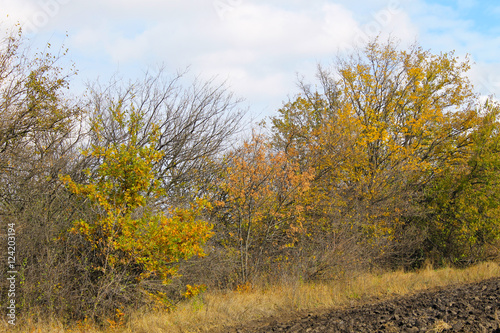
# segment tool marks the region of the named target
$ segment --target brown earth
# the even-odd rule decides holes
[[[355,306],[349,308],[324,311],[319,314],[308,313],[296,314],[290,318],[268,319],[264,322],[258,322],[225,330],[228,332],[249,333],[266,332],[305,332],[309,333],[318,332],[495,332],[500,333],[500,278],[494,278],[477,283],[458,285],[422,292],[414,295],[395,298],[390,300]]]

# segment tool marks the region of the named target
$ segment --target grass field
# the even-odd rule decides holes
[[[436,270],[429,266],[416,272],[397,271],[378,274],[362,274],[348,279],[315,283],[298,282],[286,285],[277,285],[265,287],[250,287],[237,291],[215,291],[206,293],[179,305],[176,310],[168,313],[134,313],[126,321],[101,330],[94,327],[89,323],[80,323],[71,328],[65,328],[58,320],[45,318],[42,322],[38,321],[26,322],[8,330],[15,332],[120,332],[140,333],[163,332],[204,332],[222,330],[227,327],[269,317],[285,317],[301,310],[320,311],[327,308],[348,306],[378,299],[382,300],[398,295],[405,295],[427,289],[460,283],[475,282],[500,275],[500,267],[497,263],[489,262],[480,264],[464,269],[445,268]]]

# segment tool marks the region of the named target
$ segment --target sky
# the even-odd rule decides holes
[[[83,89],[84,83],[98,79],[105,82],[114,74],[134,80],[143,77],[145,71],[150,71],[162,66],[171,74],[189,68],[188,76],[205,80],[213,79],[217,82],[226,82],[227,87],[243,100],[242,108],[248,108],[253,118],[260,119],[275,115],[278,109],[298,92],[297,81],[299,76],[313,83],[317,65],[330,66],[337,55],[343,55],[377,35],[384,39],[391,37],[399,39],[401,48],[416,42],[433,53],[454,51],[458,57],[469,56],[473,64],[468,76],[480,94],[500,96],[500,2],[472,0],[276,0],[13,0],[0,0],[0,16],[3,28],[10,27],[19,22],[33,45],[42,49],[49,42],[53,48],[63,46],[69,49],[68,58],[75,63],[80,74],[72,80],[76,90]]]

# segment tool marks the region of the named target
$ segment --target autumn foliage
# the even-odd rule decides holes
[[[128,288],[132,285],[136,288],[141,288],[141,281],[154,279],[165,285],[169,283],[171,277],[176,275],[178,260],[187,259],[195,255],[204,256],[203,245],[211,235],[210,225],[198,219],[202,210],[208,207],[208,203],[201,199],[194,202],[188,208],[171,208],[161,211],[154,207],[154,201],[164,194],[153,168],[163,155],[154,148],[158,137],[158,128],[154,127],[145,139],[149,143],[139,147],[138,134],[143,128],[143,116],[132,108],[127,109],[120,103],[112,110],[112,119],[128,134],[121,142],[113,143],[106,147],[93,146],[82,154],[89,155],[100,162],[95,172],[85,170],[89,176],[89,184],[79,184],[71,180],[70,176],[61,176],[62,180],[73,194],[84,197],[89,200],[92,208],[97,214],[95,219],[90,221],[77,220],[69,232],[84,237],[90,250],[88,258],[91,269],[96,272],[96,283],[103,284],[103,289],[99,291],[95,305],[108,294],[120,292],[112,288],[104,288],[110,281]],[[92,124],[92,130],[99,137],[102,124],[98,117]],[[147,293],[154,297],[162,292],[143,287]]]
[[[498,125],[496,104],[483,105],[479,103],[465,74],[469,68],[468,61],[460,62],[452,53],[436,56],[415,46],[406,51],[398,51],[393,41],[383,44],[375,40],[353,56],[338,61],[335,75],[320,67],[318,73],[323,92],[312,91],[304,84],[302,94],[282,108],[279,116],[273,118],[274,142],[285,151],[299,151],[299,162],[316,170],[316,181],[312,186],[316,200],[315,216],[331,226],[349,224],[353,230],[357,230],[366,243],[378,247],[379,259],[385,256],[394,265],[395,256],[411,265],[430,256],[437,261],[444,259],[455,262],[476,260],[479,249],[497,237],[494,230],[499,230],[496,215],[496,205],[479,197],[493,195],[498,167],[495,156]],[[492,157],[491,163],[484,164],[486,154]],[[482,236],[487,234],[491,237],[488,241]],[[407,243],[412,238],[418,242]]]
[[[224,159],[224,169],[215,183],[214,198],[214,218],[217,222],[216,232],[222,237],[221,242],[225,249],[234,249],[237,255],[238,269],[241,282],[246,283],[253,272],[267,261],[274,259],[283,254],[285,249],[294,246],[296,241],[304,231],[305,208],[300,197],[308,191],[313,174],[312,170],[300,171],[299,166],[296,162],[292,161],[281,151],[274,151],[271,145],[264,136],[254,133],[250,140],[243,142],[242,146],[228,154]]]
[[[202,293],[208,288],[230,288],[244,293],[259,283],[266,285],[308,280],[334,279],[373,269],[416,268],[427,262],[462,266],[499,256],[500,232],[500,104],[477,95],[467,77],[470,64],[451,53],[435,55],[414,44],[403,51],[395,41],[374,40],[347,56],[339,57],[330,68],[319,66],[315,85],[299,82],[300,92],[277,110],[277,114],[245,136],[236,138],[243,116],[236,99],[221,86],[196,82],[189,88],[180,87],[181,74],[167,79],[164,74],[146,74],[145,79],[129,84],[113,82],[106,86],[92,85],[86,95],[75,99],[66,93],[73,70],[67,73],[57,66],[58,57],[47,54],[32,60],[23,50],[20,31],[3,39],[0,51],[0,215],[2,223],[14,223],[18,234],[19,310],[53,314],[67,321],[88,320],[113,327],[121,326],[132,309],[174,309],[177,302],[190,297],[202,304]],[[1,292],[7,292],[6,280],[2,275]]]

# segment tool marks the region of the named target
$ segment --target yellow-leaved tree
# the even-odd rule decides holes
[[[194,202],[188,207],[155,207],[154,201],[165,193],[153,167],[163,156],[155,147],[159,134],[158,127],[153,127],[149,133],[143,133],[143,115],[132,107],[126,108],[119,102],[110,111],[113,122],[124,130],[124,137],[106,146],[93,145],[83,153],[89,155],[96,161],[96,166],[93,170],[87,169],[88,182],[83,184],[76,183],[68,176],[61,177],[69,190],[89,202],[95,214],[95,220],[77,220],[70,232],[81,236],[87,245],[87,264],[95,283],[94,298],[92,314],[96,315],[104,310],[113,310],[120,303],[130,303],[131,295],[140,291],[168,306],[169,302],[162,289],[177,272],[177,263],[182,259],[204,255],[202,246],[211,235],[211,226],[200,218],[202,211],[209,206],[207,202],[201,199]],[[97,116],[92,123],[91,130],[98,137],[103,129],[103,120]]]
[[[310,212],[312,233],[318,235],[315,240],[330,234],[323,244],[329,244],[341,230],[349,232],[342,238],[355,237],[354,245],[365,244],[364,252],[374,249],[372,258],[378,260],[384,259],[391,264],[408,263],[420,260],[434,251],[439,251],[438,256],[450,256],[451,239],[446,247],[442,242],[446,235],[437,225],[444,225],[453,230],[453,239],[472,232],[471,222],[485,213],[473,214],[467,219],[442,220],[445,205],[455,205],[459,202],[449,196],[453,195],[453,181],[471,182],[470,176],[478,153],[477,140],[486,138],[477,133],[484,118],[478,111],[478,102],[466,74],[469,68],[468,60],[462,61],[451,52],[434,55],[416,45],[401,51],[393,40],[383,43],[376,39],[350,56],[339,58],[334,69],[330,70],[320,67],[318,74],[322,90],[314,91],[308,84],[302,84],[301,94],[283,107],[273,121],[275,147],[291,153],[303,168],[314,167],[316,176],[310,192],[315,204]],[[465,246],[455,247],[453,256],[465,252]],[[438,204],[435,199],[438,194],[444,197]],[[493,135],[488,140],[497,140]],[[487,232],[485,227],[479,233]],[[489,141],[488,148],[494,145]]]

